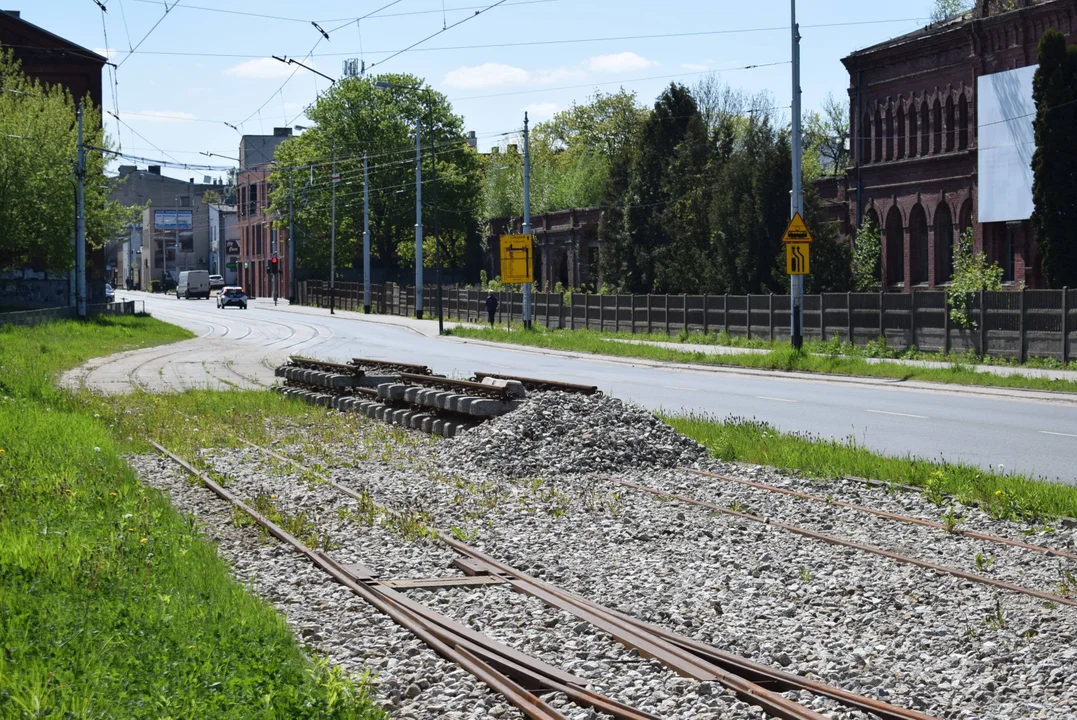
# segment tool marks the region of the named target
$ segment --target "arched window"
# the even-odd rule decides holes
[[[883,128],[881,111],[876,107],[875,116],[874,149],[874,162],[880,162],[883,158]]]
[[[924,156],[931,154],[930,139],[930,112],[929,105],[926,99],[921,103],[920,131],[921,135],[920,148],[920,154]]]
[[[969,111],[968,102],[964,93],[959,97],[958,110],[958,122],[959,144],[959,149],[964,150],[969,148]]]
[[[955,149],[955,109],[953,97],[947,97],[946,106],[945,151],[950,152]]]
[[[916,157],[918,150],[918,113],[915,104],[911,104],[909,110],[908,154],[910,158]]]
[[[904,281],[904,228],[900,210],[895,206],[890,209],[887,218],[884,239],[885,272],[887,285],[901,285]]]
[[[936,285],[952,281],[953,271],[953,248],[955,240],[953,223],[951,210],[947,202],[943,201],[936,210],[934,221],[934,230],[936,254]]]
[[[896,159],[902,159],[905,157],[906,145],[906,132],[905,111],[903,106],[899,105],[897,110],[896,129]]]
[[[885,149],[885,160],[891,160],[894,158],[894,141],[895,133],[893,109],[888,105],[886,113],[886,126]]]
[[[935,154],[942,152],[943,131],[942,122],[942,103],[937,97],[933,105],[932,120],[932,128],[933,142],[932,153]]]
[[[873,161],[871,149],[872,131],[872,120],[870,116],[865,114],[863,118],[863,128],[862,135],[860,139],[860,146],[862,154],[862,164],[868,164]]]
[[[973,229],[973,204],[971,199],[966,199],[962,205],[959,216],[959,230],[962,234],[967,230]]]
[[[927,284],[929,277],[929,245],[927,217],[923,208],[918,202],[912,209],[909,220],[910,254],[910,283],[914,285]]]

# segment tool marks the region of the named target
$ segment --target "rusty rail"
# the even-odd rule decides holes
[[[500,573],[519,592],[533,596],[551,606],[566,611],[604,631],[628,647],[635,647],[641,654],[653,657],[683,676],[720,682],[744,701],[762,706],[771,716],[787,720],[826,720],[823,716],[779,694],[780,692],[805,690],[888,720],[939,720],[933,716],[896,706],[751,661],[634,618],[532,577],[436,530],[437,538],[469,559]],[[311,474],[349,497],[360,499],[360,494],[291,458],[237,436],[233,436],[242,443],[267,455]]]
[[[476,382],[432,376],[420,375],[409,373],[400,373],[401,383],[439,389],[452,392],[501,400],[509,400],[510,396],[506,388],[483,384]]]
[[[357,375],[358,368],[352,365],[337,363],[292,355],[289,359],[292,365],[312,370],[316,370],[335,373],[343,375]]]
[[[1077,600],[996,579],[887,550],[882,548],[840,538],[761,516],[736,510],[713,503],[606,476],[605,479],[625,487],[684,503],[702,507],[745,520],[772,526],[797,535],[887,558],[899,562],[951,575],[962,579],[1034,597],[1055,603],[1077,606]]]
[[[858,504],[834,500],[807,493],[749,480],[690,468],[684,467],[678,469],[696,475],[718,479],[754,488],[807,500],[864,512],[881,518],[938,529],[954,535],[960,535],[979,540],[997,543],[1041,553],[1051,556],[1064,557],[1077,560],[1077,554],[976,531],[957,528],[950,529],[941,523],[892,512],[884,511]]]
[[[405,372],[416,375],[431,375],[432,371],[425,365],[400,362],[378,360],[363,358],[353,358],[350,364],[353,368],[360,368],[364,370],[368,369],[391,373],[396,373]]]
[[[507,647],[440,614],[375,581],[363,581],[328,556],[309,547],[193,466],[158,443],[148,440],[152,446],[197,478],[216,495],[238,507],[269,533],[307,559],[326,574],[418,637],[442,657],[457,664],[504,697],[527,717],[536,720],[566,720],[564,716],[548,705],[531,691],[561,692],[578,704],[611,715],[619,720],[661,720],[656,716],[637,710],[587,689],[585,680]]]
[[[542,379],[486,372],[474,372],[475,382],[480,382],[486,378],[516,381],[524,385],[525,389],[529,391],[555,391],[587,395],[593,395],[598,393],[598,387],[594,386]]]

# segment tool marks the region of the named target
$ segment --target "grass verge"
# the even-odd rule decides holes
[[[830,441],[807,434],[783,433],[762,422],[732,418],[725,421],[702,415],[689,414],[662,417],[673,428],[703,445],[721,460],[763,465],[800,472],[808,476],[827,480],[851,476],[920,488],[927,499],[942,507],[949,505],[952,497],[967,505],[978,505],[994,518],[1027,522],[1077,516],[1077,487],[1016,475],[1004,475],[961,464],[946,464],[909,458],[882,456],[858,444],[855,439]]]
[[[121,455],[138,447],[140,434],[154,427],[165,440],[190,450],[198,443],[199,427],[209,430],[232,418],[253,430],[278,412],[302,420],[308,410],[266,393],[187,393],[171,397],[130,396],[109,399],[60,391],[54,384],[57,373],[95,356],[183,339],[187,332],[146,317],[118,317],[0,330],[0,709],[3,718],[381,718],[364,683],[355,684],[324,662],[307,658],[279,614],[234,581],[211,544],[198,534],[193,519],[179,515],[162,495],[140,483]]]
[[[951,364],[945,368],[926,368],[894,362],[868,362],[867,357],[851,356],[842,353],[840,344],[816,343],[799,352],[787,346],[773,346],[760,353],[719,355],[688,349],[684,350],[613,341],[618,340],[659,340],[652,336],[606,333],[587,330],[547,330],[540,328],[529,331],[500,328],[469,328],[457,327],[450,331],[456,337],[602,355],[720,366],[884,378],[976,386],[1012,388],[1064,392],[1077,392],[1077,382],[1015,375],[1003,376],[974,369],[971,358],[964,356],[949,356],[943,360]],[[663,342],[677,342],[674,338],[661,336]]]

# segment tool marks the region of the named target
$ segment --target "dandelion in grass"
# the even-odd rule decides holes
[[[96,446],[92,449],[95,453],[99,453],[101,452],[101,448]]]
[[[142,537],[139,541],[141,543],[145,543],[147,542],[147,538],[146,537]]]
[[[995,494],[996,496],[1000,496],[1002,493],[1002,491],[1000,490],[996,490]]]

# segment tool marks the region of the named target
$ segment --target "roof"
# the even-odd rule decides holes
[[[68,51],[71,55],[103,65],[108,62],[107,58],[91,50],[76,44],[22,18],[19,10],[0,10],[0,40],[9,32],[28,31],[48,38],[48,44],[42,44],[36,43],[25,47],[32,49],[56,51]],[[2,44],[14,47],[19,44],[8,41]],[[27,39],[22,42],[32,42]]]
[[[960,15],[943,21],[932,24],[859,50],[853,51],[848,57],[853,58],[900,46],[927,38],[944,34],[963,27],[970,18],[964,15]]]

